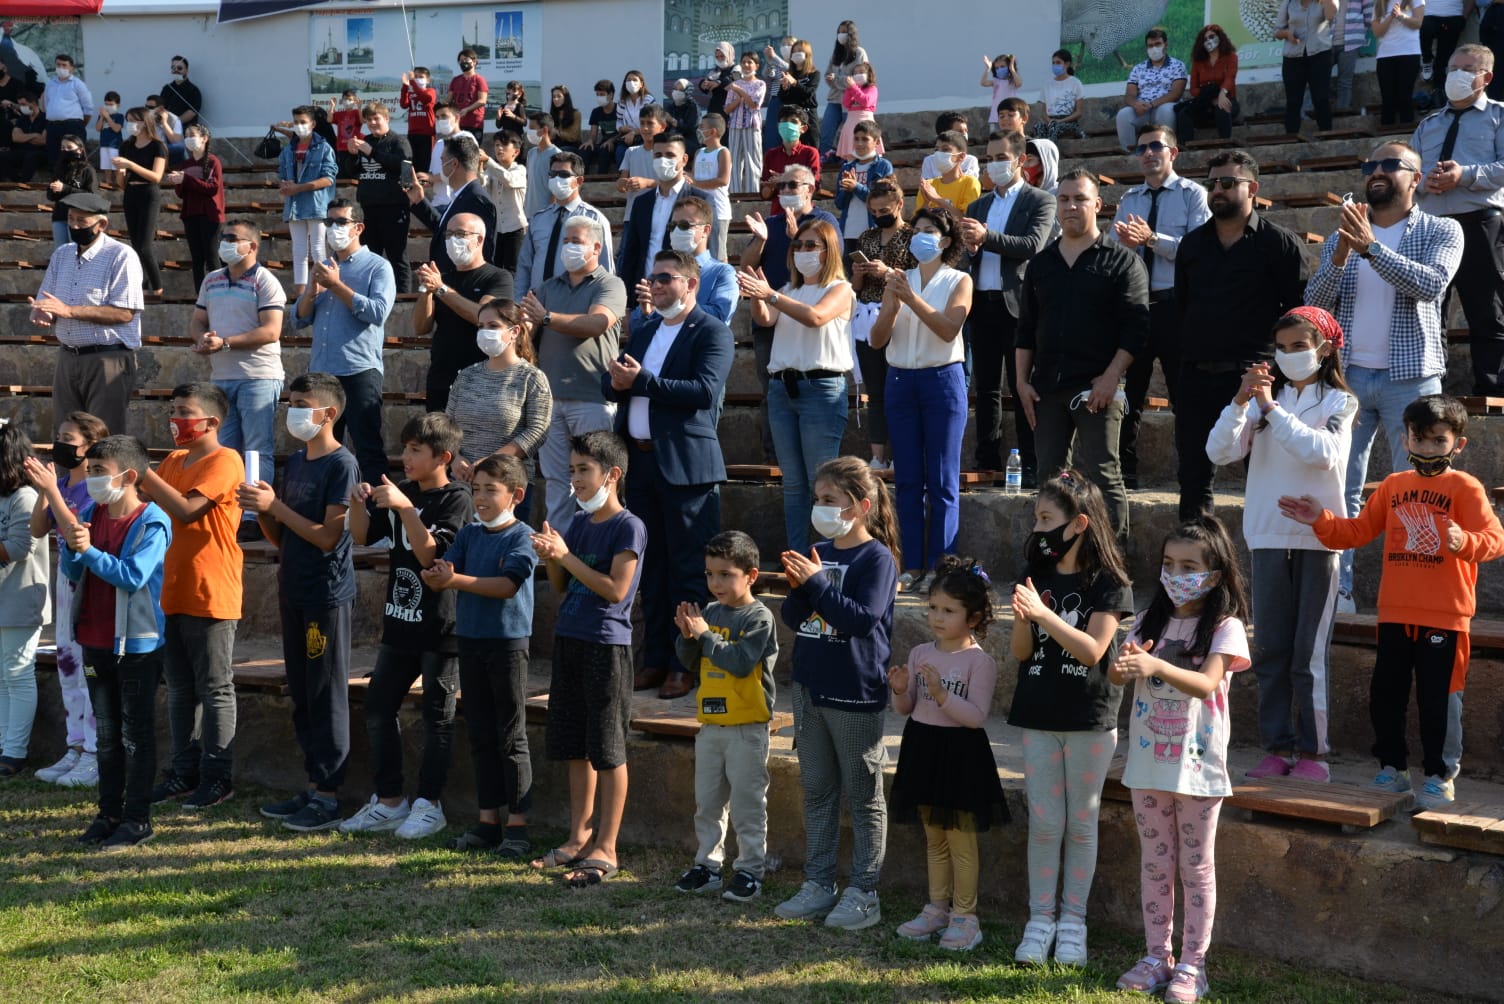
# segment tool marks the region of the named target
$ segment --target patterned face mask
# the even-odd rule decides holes
[[[1160,575],[1160,581],[1172,603],[1178,607],[1197,601],[1209,593],[1216,583],[1213,578],[1217,573],[1213,571],[1198,572],[1175,575],[1162,568]]]

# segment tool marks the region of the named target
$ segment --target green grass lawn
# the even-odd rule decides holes
[[[118,856],[75,850],[71,840],[93,815],[87,797],[27,781],[8,781],[0,790],[0,1002],[39,1002],[356,1001],[360,1002],[773,1000],[785,1004],[807,1001],[1144,1001],[1112,989],[1116,978],[1142,951],[1137,937],[1093,929],[1091,968],[1020,969],[1009,961],[1023,919],[1016,904],[984,904],[985,943],[976,952],[960,957],[896,938],[892,929],[921,906],[916,897],[892,894],[881,926],[852,934],[773,918],[771,910],[800,880],[791,872],[776,873],[761,899],[748,907],[677,894],[670,885],[688,863],[680,853],[628,845],[622,875],[602,888],[561,889],[557,876],[443,849],[439,837],[413,845],[385,837],[354,839],[332,833],[298,836],[277,829],[254,812],[265,791],[242,791],[236,801],[201,815],[175,810],[160,813],[154,842]],[[1260,1002],[1446,1000],[1218,950],[1210,961],[1214,1000]]]

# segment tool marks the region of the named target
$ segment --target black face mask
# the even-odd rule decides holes
[[[871,215],[871,219],[874,225],[881,229],[887,229],[893,227],[898,221],[899,217],[895,214],[887,214],[883,215]]]
[[[54,466],[60,470],[70,470],[78,466],[84,459],[80,447],[59,441],[55,441],[52,445],[52,455]]]
[[[81,228],[68,227],[69,239],[81,249],[90,246],[98,235],[92,224]]]
[[[1068,542],[1065,536],[1068,524],[1064,524],[1052,530],[1031,532],[1026,548],[1026,559],[1030,564],[1041,563],[1057,563],[1064,557],[1073,542]]]
[[[462,71],[468,71],[474,68],[474,63],[466,61],[464,61],[459,64]]]
[[[1423,456],[1410,452],[1407,457],[1418,474],[1423,477],[1434,477],[1440,475],[1450,468],[1452,461],[1452,454],[1437,456]]]

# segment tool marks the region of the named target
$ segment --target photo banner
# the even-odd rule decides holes
[[[748,52],[756,53],[761,63],[765,46],[776,47],[789,32],[788,0],[745,0],[739,3],[727,3],[722,0],[666,0],[664,7],[664,67],[659,95],[667,95],[674,81],[681,77],[689,79],[697,99],[703,104],[705,99],[695,86],[714,66],[715,45],[723,41],[731,43],[739,57]],[[825,58],[817,52],[816,61]]]

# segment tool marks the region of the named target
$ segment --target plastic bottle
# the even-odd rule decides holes
[[[1005,473],[1005,495],[1017,495],[1022,494],[1022,467],[1021,458],[1017,449],[1011,449],[1007,459]]]

